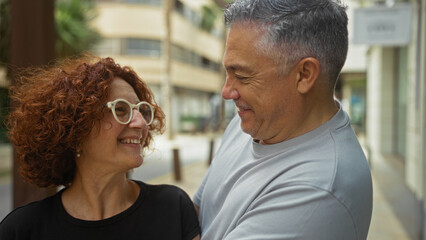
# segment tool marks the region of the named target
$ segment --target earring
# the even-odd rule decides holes
[[[81,156],[81,150],[82,152],[81,148],[82,149],[81,143],[78,143],[75,150],[76,151],[75,154],[76,158],[80,158]]]

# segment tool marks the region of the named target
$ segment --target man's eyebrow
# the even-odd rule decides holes
[[[235,71],[240,70],[238,71],[243,71],[250,72],[249,68],[245,66],[238,64],[234,64],[226,65],[224,64],[225,69]]]

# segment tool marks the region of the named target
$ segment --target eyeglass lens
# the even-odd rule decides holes
[[[117,117],[120,121],[124,123],[130,120],[130,114],[132,110],[130,105],[123,101],[119,101],[115,104],[115,108],[114,110]],[[139,111],[144,118],[146,122],[146,123],[150,123],[152,119],[152,111],[149,105],[143,103],[139,105]]]
[[[150,106],[146,104],[140,104],[139,107],[139,111],[144,118],[146,122],[146,123],[150,123],[152,120],[152,110]]]

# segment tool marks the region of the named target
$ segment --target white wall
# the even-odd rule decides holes
[[[113,37],[124,37],[145,38],[162,39],[165,35],[164,20],[161,8],[153,6],[132,4],[114,3],[102,3],[97,5],[97,9],[98,15],[95,19],[94,24],[99,30],[102,35],[112,38]]]
[[[387,154],[392,153],[394,128],[393,127],[394,118],[393,103],[394,93],[393,89],[394,85],[394,51],[392,48],[372,47],[371,46],[368,57],[367,82],[367,141],[373,156],[378,153]]]
[[[425,167],[425,139],[426,136],[424,115],[426,105],[425,104],[426,96],[425,83],[425,36],[425,22],[424,3],[423,6],[423,25],[419,27],[418,16],[418,6],[415,5],[415,8],[413,20],[413,31],[412,42],[409,47],[408,81],[407,122],[407,146],[406,169],[406,181],[411,190],[414,191],[418,198],[421,199],[424,194],[425,182],[424,173],[426,172]],[[423,40],[418,41],[418,28],[423,32]],[[420,57],[420,64],[418,61],[417,54],[422,53]],[[422,46],[423,50],[418,49],[418,46]]]

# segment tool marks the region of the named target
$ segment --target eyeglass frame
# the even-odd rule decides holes
[[[124,99],[120,99],[120,98],[106,103],[105,106],[109,108],[113,114],[114,117],[117,122],[123,125],[130,123],[133,117],[133,109],[137,109],[139,113],[141,113],[142,116],[145,121],[147,126],[153,123],[154,117],[155,108],[149,103],[145,101],[142,101],[136,104],[133,104],[128,101]],[[122,101],[129,105],[131,109],[130,108],[130,112],[129,119],[125,122],[120,121],[116,114],[115,110],[115,106],[117,102]],[[150,122],[146,122],[146,120],[142,113],[139,110],[140,105],[141,105],[144,104],[148,105],[151,111],[152,117]]]

